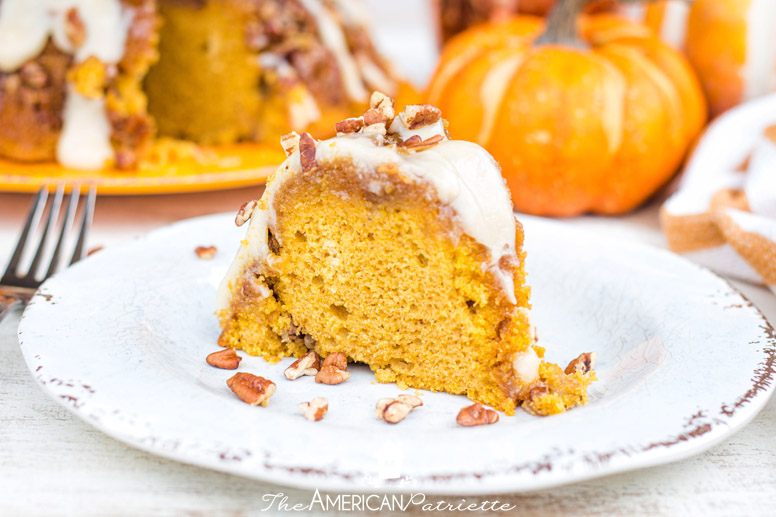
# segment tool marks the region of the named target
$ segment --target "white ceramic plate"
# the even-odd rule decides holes
[[[465,397],[424,393],[424,405],[395,427],[381,422],[373,414],[375,400],[400,393],[397,386],[377,384],[366,367],[351,367],[352,379],[339,386],[318,385],[310,376],[290,383],[281,376],[290,359],[274,365],[246,356],[239,369],[273,379],[279,388],[268,407],[251,407],[236,399],[224,382],[233,372],[211,368],[203,359],[217,348],[218,327],[213,312],[215,289],[245,231],[234,227],[232,214],[186,220],[123,245],[101,251],[46,282],[25,312],[18,332],[25,359],[44,390],[93,426],[126,443],[183,462],[281,484],[342,491],[423,491],[429,493],[495,493],[533,490],[680,459],[702,451],[740,429],[761,409],[773,390],[776,344],[773,329],[751,304],[719,277],[674,255],[643,246],[596,240],[555,223],[524,217],[536,324],[549,358],[563,364],[582,351],[598,351],[598,382],[593,385],[590,404],[558,416],[539,418],[521,412],[494,425],[463,429],[454,422],[458,410],[469,403]],[[322,422],[307,422],[298,412],[297,403],[322,395],[330,399],[330,412]],[[212,261],[197,259],[194,247],[215,244],[220,251]]]

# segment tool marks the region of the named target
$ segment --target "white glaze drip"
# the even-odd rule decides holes
[[[133,16],[131,9],[124,9],[120,0],[3,0],[0,4],[0,71],[14,71],[41,52],[50,38],[60,50],[73,54],[75,63],[81,63],[92,55],[105,64],[117,64],[123,56],[128,32]],[[63,166],[80,169],[100,169],[114,154],[110,142],[110,128],[103,101],[85,99],[69,88],[63,115],[63,129],[57,147],[57,159]],[[79,47],[75,48],[67,37],[66,16],[70,8],[75,8],[85,28],[85,39]]]
[[[38,55],[44,48],[51,30],[52,18],[48,11],[50,2],[13,0],[7,0],[0,3],[0,71],[11,72],[19,68],[28,60]]]
[[[105,104],[103,98],[88,99],[69,87],[63,114],[63,127],[57,145],[56,158],[63,166],[89,170],[97,170],[101,168],[115,155],[110,140],[111,127],[105,113]]]
[[[301,3],[315,19],[318,27],[318,31],[322,42],[333,55],[340,69],[347,94],[349,99],[356,102],[367,102],[369,94],[365,87],[357,65],[347,45],[346,39],[341,26],[320,0],[300,0]]]

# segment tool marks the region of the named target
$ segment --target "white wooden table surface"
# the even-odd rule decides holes
[[[42,394],[22,359],[15,334],[18,321],[18,313],[0,324],[0,516],[53,515],[247,515],[260,513],[262,495],[281,492],[289,496],[289,503],[309,503],[313,493],[309,491],[271,485],[184,465],[136,450],[100,433]],[[590,515],[776,515],[776,399],[772,399],[763,411],[745,429],[709,451],[685,461],[526,495],[500,495],[497,500],[517,506],[512,514],[521,516]],[[235,210],[243,201],[257,196],[261,189],[247,189],[217,193],[98,199],[95,223],[89,246],[109,245],[170,222],[192,216]],[[584,218],[567,222],[660,246],[664,243],[657,227],[656,205],[621,219]],[[4,267],[31,197],[26,195],[0,194],[0,267]],[[772,323],[776,322],[776,298],[766,290],[748,285],[736,284],[768,317]],[[495,499],[466,497],[467,502]],[[458,502],[460,498],[446,497],[447,501]]]

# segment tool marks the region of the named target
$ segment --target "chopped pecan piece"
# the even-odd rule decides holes
[[[242,358],[238,355],[234,349],[228,348],[227,349],[212,353],[207,356],[206,361],[209,365],[222,369],[233,370],[238,367]]]
[[[423,403],[420,398],[413,395],[406,394],[402,394],[394,398],[382,398],[377,401],[375,408],[375,413],[378,418],[388,423],[394,424],[399,422],[405,418],[412,410],[423,405]]]
[[[64,27],[66,36],[70,42],[75,47],[79,47],[84,43],[86,36],[86,31],[85,26],[75,7],[71,7],[66,13]]]
[[[401,394],[397,396],[397,400],[403,403],[410,405],[413,409],[417,407],[423,406],[423,401],[418,397],[413,395],[407,394]]]
[[[284,371],[284,375],[287,379],[294,380],[305,375],[314,376],[318,373],[320,366],[320,359],[318,355],[315,351],[310,351],[302,357],[298,359]]]
[[[124,149],[117,149],[115,155],[115,165],[117,169],[122,170],[127,170],[135,164],[137,160],[136,154],[134,152]]]
[[[462,408],[458,414],[456,420],[457,423],[462,426],[475,426],[492,424],[498,422],[499,416],[497,412],[491,409],[487,409],[478,403],[473,404],[473,405]]]
[[[24,85],[34,89],[38,89],[44,87],[48,81],[48,76],[46,71],[41,65],[33,61],[31,61],[24,64],[19,71],[19,76]]]
[[[14,94],[18,91],[22,84],[22,82],[19,74],[11,74],[5,76],[2,80],[2,87],[4,92],[10,95]]]
[[[286,156],[289,156],[298,150],[299,147],[300,137],[297,133],[293,131],[289,133],[282,136],[280,140]]]
[[[401,120],[408,129],[412,130],[436,123],[441,119],[441,109],[431,105],[424,104],[420,105],[408,105],[400,115]]]
[[[315,141],[309,133],[303,133],[300,137],[299,144],[301,167],[304,172],[309,171],[318,167],[318,164],[315,157],[316,153],[316,146]]]
[[[254,406],[259,405],[266,406],[276,389],[276,385],[267,379],[248,373],[240,372],[227,380],[227,384],[230,388],[240,399],[249,404]]]
[[[345,355],[341,352],[336,352],[326,357],[323,362],[320,369],[316,375],[315,381],[319,383],[334,385],[344,382],[350,378],[350,374],[347,370],[347,360]]]
[[[421,144],[423,140],[419,135],[413,135],[398,144],[399,147],[412,147]]]
[[[357,118],[349,118],[336,123],[335,126],[336,132],[339,134],[349,134],[357,132],[365,126],[365,120],[362,116]]]
[[[578,371],[585,374],[591,371],[594,367],[597,354],[593,352],[594,353],[583,353],[569,363],[565,370],[565,374],[572,374]]]
[[[300,403],[298,406],[304,417],[311,421],[319,421],[323,419],[328,410],[328,402],[326,398],[322,397],[317,397],[308,402]]]
[[[195,250],[196,255],[201,259],[209,260],[213,258],[217,252],[217,248],[214,246],[204,247],[206,246],[198,246]]]
[[[366,126],[362,131],[363,134],[375,134],[385,136],[387,131],[386,128],[386,124],[382,122]]]
[[[380,399],[376,406],[375,413],[378,418],[390,424],[395,424],[401,421],[412,411],[413,407],[410,405],[395,399]]]
[[[422,151],[430,148],[441,142],[445,138],[441,135],[435,135],[424,140],[418,135],[413,135],[397,145],[407,150],[418,151]]]
[[[379,110],[375,109],[369,109],[363,113],[363,121],[365,125],[369,126],[374,124],[381,123],[385,124],[388,120],[386,116]]]
[[[236,215],[235,220],[235,224],[239,227],[246,223],[251,217],[258,204],[258,200],[252,200],[243,204]]]
[[[547,393],[547,388],[543,386],[536,386],[532,388],[531,388],[528,395],[528,400],[532,400],[541,396]]]
[[[436,145],[441,142],[445,138],[441,135],[437,134],[422,141],[422,142],[419,146],[415,146],[412,148],[419,151],[427,149]]]
[[[327,356],[324,360],[322,366],[332,366],[339,369],[347,370],[347,359],[344,353],[340,352],[336,352]]]
[[[377,401],[376,405],[376,409],[381,411],[389,404],[397,400],[398,399],[392,398],[382,398]]]
[[[335,368],[331,366],[325,366],[315,375],[315,382],[331,385],[341,384],[350,378],[350,373],[346,371]]]
[[[395,116],[394,101],[388,96],[378,91],[372,93],[370,100],[370,108],[379,112],[385,120],[391,121]]]

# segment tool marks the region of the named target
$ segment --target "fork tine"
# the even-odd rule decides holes
[[[48,268],[44,278],[50,277],[56,270],[60,260],[62,250],[62,246],[66,235],[73,226],[80,196],[80,185],[74,185],[71,190],[70,197],[63,222],[59,234],[55,248]]]
[[[8,278],[15,275],[21,257],[27,242],[30,230],[35,223],[40,219],[35,216],[40,213],[42,216],[42,209],[45,208],[48,196],[48,189],[44,186],[39,190],[35,199],[30,209],[24,226],[11,259],[4,273],[2,283]]]
[[[45,250],[45,245],[52,226],[55,226],[58,219],[64,192],[64,184],[59,184],[55,193],[54,200],[50,208],[49,214],[42,232],[38,246],[31,265],[27,274],[28,277],[35,278],[38,269]]]
[[[83,211],[78,238],[77,243],[70,262],[70,266],[82,258],[83,258],[86,238],[92,222],[93,215],[96,196],[96,188],[93,184],[88,191],[86,204]]]

